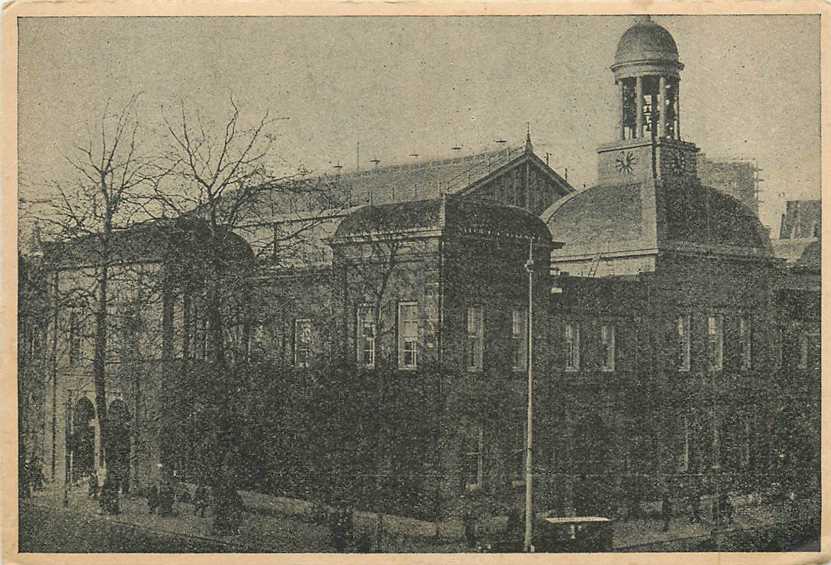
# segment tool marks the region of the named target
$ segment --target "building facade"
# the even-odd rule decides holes
[[[260,210],[239,231],[256,262],[245,291],[246,316],[239,324],[239,358],[250,373],[246,422],[241,431],[251,449],[239,455],[255,488],[325,500],[349,498],[354,505],[440,520],[471,509],[500,514],[519,504],[524,484],[528,360],[534,373],[534,494],[537,507],[565,514],[625,514],[663,496],[717,498],[725,491],[737,496],[788,490],[815,497],[819,482],[819,242],[792,261],[784,258],[750,207],[707,184],[699,171],[699,147],[681,136],[681,61],[671,33],[648,18],[641,18],[620,39],[611,69],[618,93],[614,139],[598,148],[598,183],[579,193],[535,155],[529,134],[523,147],[453,159],[382,168],[324,179],[346,204],[337,210],[279,215]],[[206,345],[186,291],[169,287],[146,333],[182,343],[157,346],[165,375],[146,370],[146,381],[158,388]],[[131,471],[163,461],[192,474],[188,461],[165,459],[164,452],[184,453],[196,443],[186,433],[175,439],[153,427],[143,452],[135,440],[127,448]],[[53,478],[60,479],[62,447],[84,462],[90,443],[62,442],[59,423],[43,436],[41,452],[54,454]],[[70,366],[77,335],[57,324],[52,338],[67,350],[64,365]],[[66,388],[88,398],[83,376],[66,370]],[[53,393],[52,407],[34,417],[59,422],[63,396]],[[136,430],[140,402],[127,401],[129,429]],[[190,263],[182,249],[152,264]],[[158,420],[173,401],[158,390]],[[95,407],[85,406],[79,429],[87,430]],[[297,246],[288,262],[280,245]],[[114,382],[113,401],[128,391]]]

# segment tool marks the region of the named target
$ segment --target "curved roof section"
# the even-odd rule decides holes
[[[577,193],[558,202],[543,215],[554,240],[567,243],[563,251],[567,253],[571,247],[580,246],[603,247],[628,241],[640,240],[642,233],[640,184],[631,184],[627,185],[599,185]]]
[[[624,33],[618,43],[615,58],[615,64],[618,65],[632,62],[653,61],[678,61],[678,51],[677,46],[670,32],[650,19],[646,16],[640,19]]]
[[[666,246],[669,242],[720,247],[752,249],[754,254],[770,255],[770,243],[766,231],[752,211],[731,196],[696,182],[666,183],[662,188],[666,205],[665,226],[653,225],[661,216],[657,211],[644,209],[653,198],[644,198],[643,190],[655,190],[650,186],[638,184],[614,185],[597,185],[558,202],[543,214],[554,240],[564,242],[563,254],[610,253],[632,249],[635,242],[640,247]],[[656,232],[662,234],[660,241],[646,241]],[[647,221],[653,222],[652,226],[645,225]]]
[[[334,239],[357,237],[374,234],[404,234],[416,232],[435,231],[528,239],[533,238],[541,242],[551,242],[551,235],[545,223],[538,217],[519,207],[507,206],[481,199],[448,197],[435,199],[361,207],[344,219],[336,231]]]
[[[230,231],[223,229],[217,236],[218,249],[208,250],[209,228],[205,221],[192,216],[173,219],[163,219],[145,222],[123,229],[113,231],[109,247],[108,259],[110,264],[141,262],[181,261],[185,257],[191,258],[190,265],[196,259],[218,251],[217,256],[229,264],[246,262],[253,259],[251,248],[244,239]],[[69,241],[46,242],[44,251],[56,268],[69,268],[100,264],[104,259],[101,238],[92,235]]]
[[[765,229],[754,213],[735,198],[716,189],[698,183],[667,186],[667,240],[678,241],[699,244],[749,248],[761,251],[765,254],[770,254],[770,241]]]

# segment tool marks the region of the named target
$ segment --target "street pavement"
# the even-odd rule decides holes
[[[193,505],[177,503],[175,516],[165,517],[149,513],[145,498],[121,497],[121,515],[100,515],[97,501],[86,495],[85,488],[77,486],[70,490],[67,509],[63,505],[63,489],[56,485],[36,493],[23,506],[21,514],[21,543],[24,550],[28,547],[33,551],[212,552],[335,552],[329,526],[312,521],[300,508],[308,508],[309,504],[301,501],[245,492],[241,493],[247,509],[238,535],[217,536],[211,531],[212,517],[209,510],[205,517],[195,515]],[[435,524],[396,516],[384,516],[384,527],[379,546],[376,532],[377,514],[356,511],[355,537],[365,532],[373,541],[373,550],[384,552],[454,553],[466,551],[460,524],[442,523],[439,528],[440,537],[434,537]],[[662,531],[662,521],[657,517],[614,521],[613,549],[619,551],[680,551],[705,547],[715,526],[704,514],[704,521],[692,524],[686,514],[681,512],[673,518],[667,531]],[[733,522],[727,527],[733,531],[748,530],[804,519],[816,511],[816,507],[798,501],[793,503],[736,506]],[[58,533],[62,530],[78,530],[72,535]],[[39,523],[51,525],[48,529],[39,528]],[[502,523],[497,518],[492,525]]]
[[[31,547],[31,551],[70,552],[74,551],[171,552],[207,551],[214,552],[287,552],[294,553],[335,551],[329,527],[294,515],[246,511],[238,535],[217,535],[212,532],[212,515],[209,509],[204,518],[195,514],[193,504],[176,503],[176,515],[165,517],[150,513],[145,498],[122,497],[119,515],[99,514],[98,501],[87,496],[85,487],[76,486],[69,491],[67,509],[63,505],[63,490],[58,486],[37,492],[23,505],[21,515],[21,550]],[[408,535],[393,527],[381,537],[380,552],[456,552],[464,550],[460,540],[440,540],[430,537]],[[357,520],[355,530],[356,538],[367,525],[368,520]],[[58,535],[60,528],[78,530],[74,535]],[[48,523],[57,523],[56,528],[44,529],[39,527],[39,522]],[[119,532],[123,535],[103,535],[107,531]],[[93,540],[87,543],[78,540],[86,536]],[[373,526],[371,539],[376,540]]]

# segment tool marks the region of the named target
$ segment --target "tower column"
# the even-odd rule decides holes
[[[680,80],[676,80],[675,85],[675,126],[674,130],[676,139],[681,140],[681,136],[680,127],[681,123],[680,114]]]
[[[643,84],[642,77],[638,76],[636,79],[635,91],[636,107],[636,120],[635,135],[632,137],[641,138],[643,135]]]
[[[663,75],[659,77],[658,107],[657,124],[658,127],[657,132],[659,138],[665,138],[667,126],[666,119],[668,113],[666,110],[666,101],[667,97],[666,88],[666,79]]]
[[[617,135],[619,140],[625,139],[625,121],[624,117],[625,109],[624,99],[625,95],[624,82],[625,81],[621,80],[617,82],[618,89],[617,106],[617,114],[618,118],[617,127]]]

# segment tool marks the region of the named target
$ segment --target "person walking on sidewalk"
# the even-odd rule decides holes
[[[200,480],[195,492],[193,500],[194,508],[194,515],[198,514],[201,517],[205,517],[205,511],[209,504],[209,496],[207,488],[204,482]]]
[[[152,484],[149,489],[147,496],[147,502],[149,511],[151,514],[155,514],[159,506],[159,490],[156,484]]]
[[[478,531],[478,524],[475,515],[471,510],[465,513],[463,520],[464,524],[464,534],[468,549],[476,549],[479,540]]]
[[[333,511],[330,521],[330,525],[333,543],[335,550],[339,553],[343,553],[346,548],[346,530],[345,515],[342,509],[338,508]]]
[[[94,499],[97,498],[98,492],[98,479],[97,475],[94,471],[89,475],[88,482],[88,496]]]
[[[693,523],[701,523],[701,508],[700,493],[697,488],[693,488],[690,493],[689,498],[689,503],[691,511],[690,522]]]

